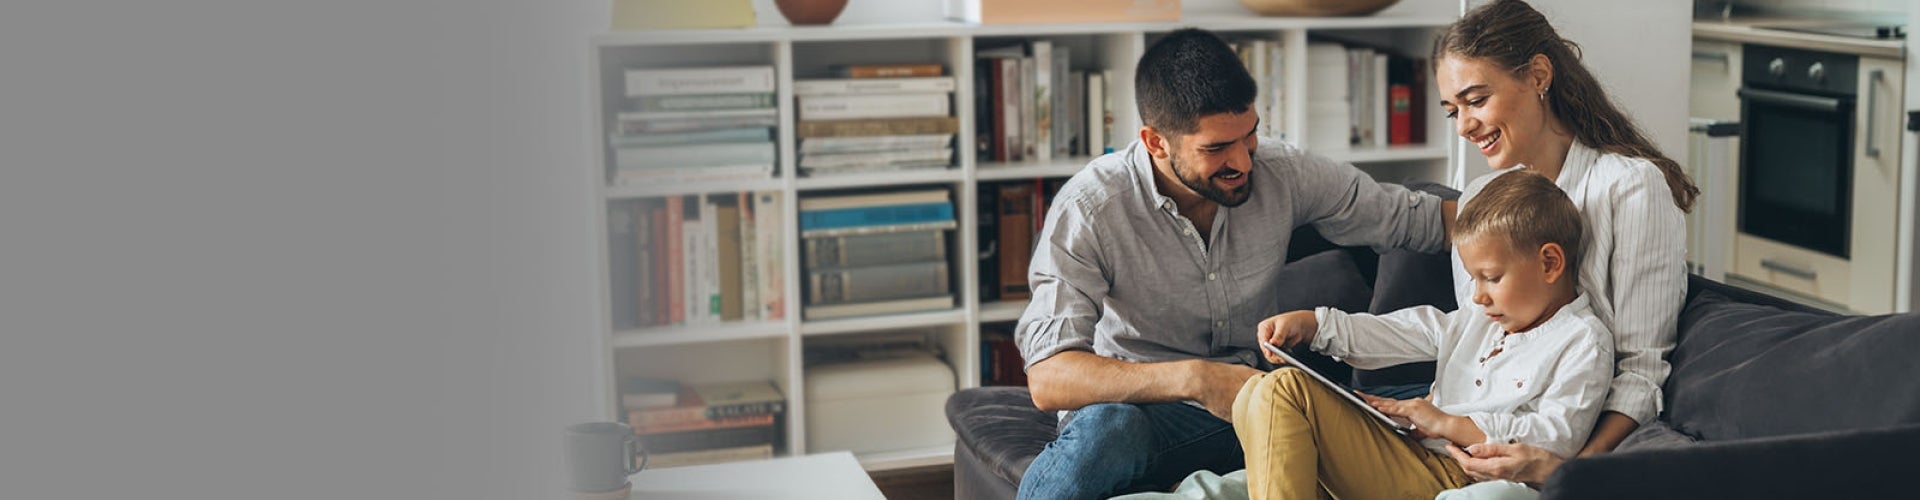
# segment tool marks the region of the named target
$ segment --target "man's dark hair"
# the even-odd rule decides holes
[[[1257,95],[1257,85],[1231,47],[1218,36],[1206,30],[1187,28],[1168,33],[1147,49],[1137,65],[1135,83],[1136,103],[1144,124],[1166,134],[1184,135],[1197,131],[1199,118],[1211,114],[1248,112]]]

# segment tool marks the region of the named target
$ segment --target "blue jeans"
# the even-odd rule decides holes
[[[1019,486],[1018,499],[1102,499],[1130,492],[1168,489],[1192,472],[1203,469],[1223,473],[1244,468],[1244,456],[1231,424],[1196,406],[1180,403],[1152,404],[1108,404],[1094,404],[1073,412],[1057,439],[1047,445],[1028,467]]]

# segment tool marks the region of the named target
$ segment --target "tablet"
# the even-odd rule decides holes
[[[1285,350],[1271,344],[1262,342],[1262,348],[1285,360],[1287,364],[1306,372],[1310,377],[1342,397],[1348,402],[1396,432],[1404,435],[1409,433],[1413,428],[1410,422],[1399,418],[1388,416],[1370,405],[1347,387],[1342,384],[1336,383],[1295,358]]]

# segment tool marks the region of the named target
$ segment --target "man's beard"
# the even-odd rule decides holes
[[[1252,183],[1250,178],[1251,172],[1244,173],[1246,182],[1232,191],[1227,191],[1213,184],[1211,178],[1201,178],[1180,167],[1181,162],[1177,155],[1169,157],[1169,161],[1178,179],[1186,186],[1206,199],[1228,208],[1236,207],[1243,204],[1250,199],[1250,195]]]

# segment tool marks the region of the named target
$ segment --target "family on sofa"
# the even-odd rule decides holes
[[[1576,44],[1560,37],[1544,16],[1520,0],[1497,0],[1468,12],[1436,40],[1433,59],[1440,104],[1460,136],[1475,144],[1496,171],[1471,182],[1458,200],[1373,181],[1354,167],[1256,136],[1255,84],[1225,41],[1203,30],[1180,30],[1157,40],[1140,59],[1134,88],[1143,125],[1137,142],[1093,162],[1058,193],[1029,268],[1033,297],[1016,329],[1031,389],[963,390],[948,403],[957,435],[956,488],[961,497],[1002,496],[1012,484],[1019,498],[1101,498],[1181,487],[1174,495],[1285,498],[1534,498],[1549,482],[1548,496],[1578,496],[1562,484],[1593,468],[1639,469],[1610,460],[1623,442],[1656,450],[1694,441],[1659,418],[1680,416],[1668,384],[1685,306],[1708,299],[1684,268],[1684,217],[1699,191],[1677,163],[1663,155],[1612,102],[1580,60]],[[1311,348],[1362,369],[1431,361],[1418,381],[1362,388],[1371,407],[1414,424],[1404,437],[1262,351],[1260,343]],[[1277,253],[1292,248],[1297,228],[1306,228],[1334,244],[1416,255],[1367,266],[1376,277],[1356,305],[1324,278],[1361,266],[1339,251],[1286,263]],[[1386,280],[1436,272],[1451,279],[1424,280],[1438,306],[1379,310]],[[1919,396],[1900,394],[1863,424],[1912,422]],[[1287,297],[1321,292],[1334,308],[1293,311]],[[1822,439],[1776,445],[1813,454],[1848,452]],[[1911,429],[1846,439],[1911,443]],[[1873,325],[1889,343],[1910,343],[1891,322]],[[1772,436],[1737,425],[1717,435],[1732,439]],[[1327,275],[1305,277],[1294,271],[1310,261]],[[1685,478],[1655,485],[1688,492]],[[1820,312],[1771,310],[1830,319]],[[1583,490],[1618,494],[1614,485]]]

